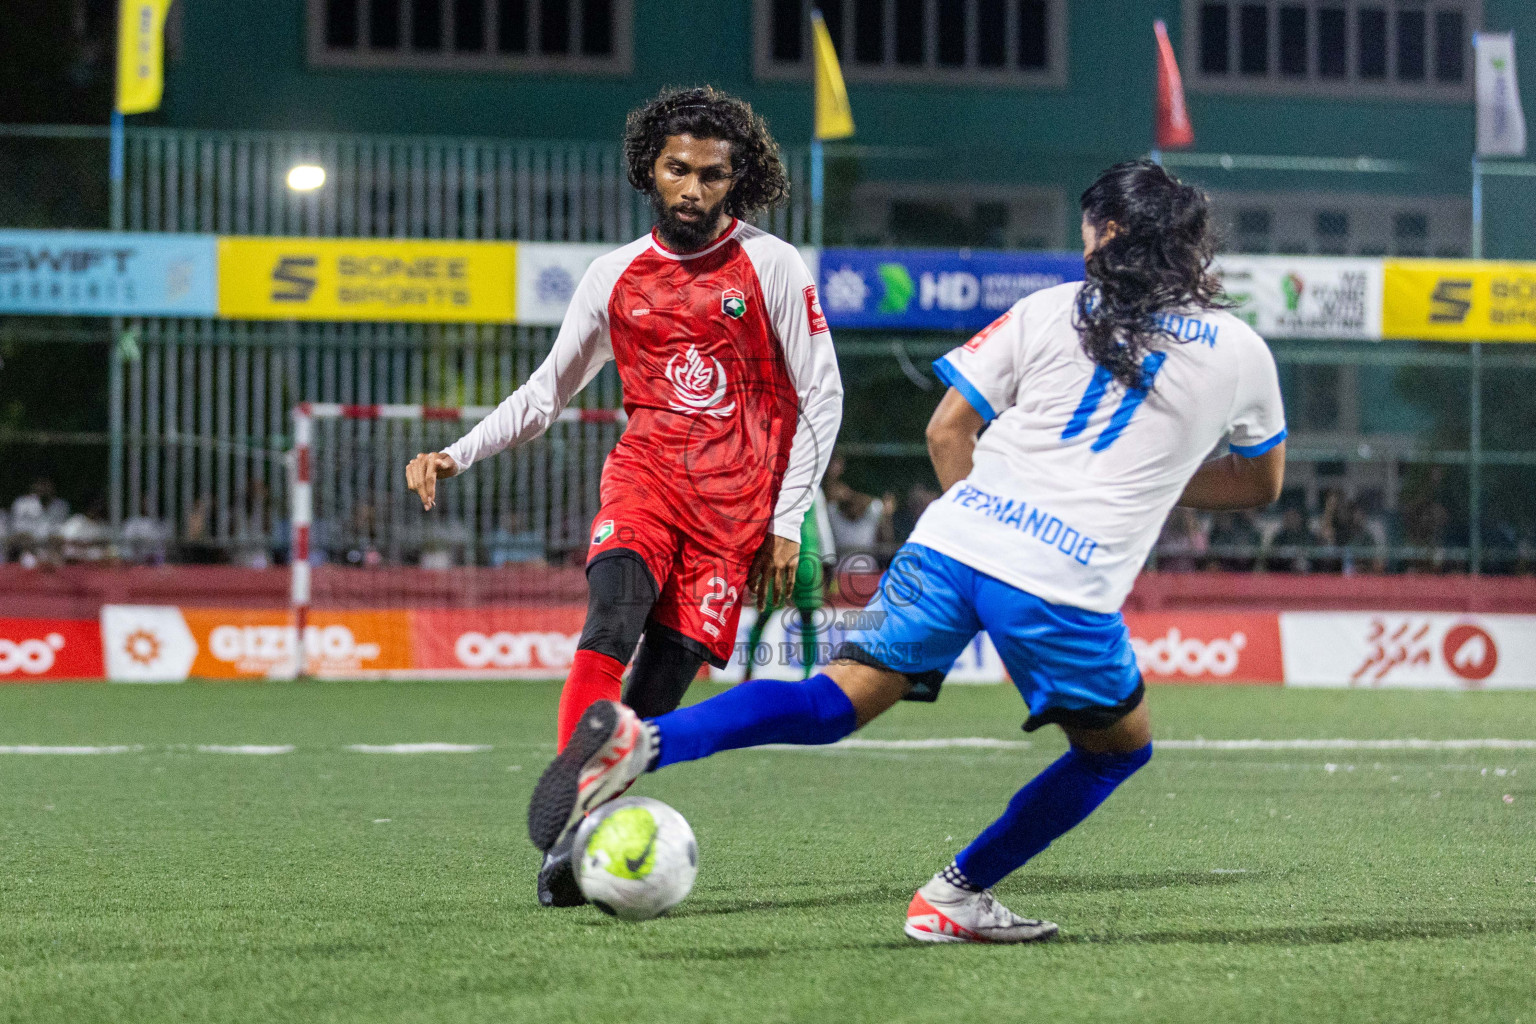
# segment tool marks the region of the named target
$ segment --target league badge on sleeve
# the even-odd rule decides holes
[[[802,289],[807,309],[807,314],[809,325],[809,333],[814,335],[826,332],[829,327],[814,285],[809,285]]]
[[[613,536],[615,531],[614,522],[612,519],[603,521],[596,526],[593,533],[591,543],[595,546],[599,546],[605,542]]]
[[[722,292],[722,311],[728,316],[734,319],[740,319],[746,312],[745,296],[739,289],[727,288]]]

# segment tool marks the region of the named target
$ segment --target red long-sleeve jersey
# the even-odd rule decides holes
[[[798,541],[801,523],[828,463],[841,417],[842,387],[831,338],[808,270],[793,246],[750,225],[736,220],[717,241],[696,253],[672,253],[650,234],[594,261],[578,286],[553,347],[542,366],[488,417],[446,450],[461,470],[490,455],[538,436],[610,358],[617,363],[629,425],[604,466],[604,503],[616,489],[635,490],[663,506],[668,519],[702,546],[729,556],[752,551],[769,532]]]

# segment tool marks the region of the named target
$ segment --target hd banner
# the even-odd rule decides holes
[[[1015,252],[968,250],[876,249],[823,248],[819,261],[820,298],[829,323],[834,328],[883,328],[974,331],[986,326],[1020,299],[1036,291],[1084,277],[1083,260],[1079,254],[1062,252]]]
[[[215,315],[217,239],[213,235],[0,230],[0,313],[45,315],[209,317]]]
[[[516,246],[508,243],[419,240],[223,237],[218,240],[219,275],[218,315],[231,319],[286,320],[458,322],[513,322],[516,314]]]
[[[1536,264],[1475,261],[1389,260],[1385,262],[1383,337],[1396,339],[1466,341],[1536,341]]]

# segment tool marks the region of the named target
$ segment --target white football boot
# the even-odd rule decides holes
[[[974,892],[954,886],[940,875],[936,875],[916,892],[909,906],[904,931],[910,938],[925,942],[1022,943],[1050,939],[1058,933],[1058,925],[1048,921],[1023,918],[996,901],[990,890]]]
[[[536,847],[548,854],[563,834],[594,808],[622,794],[648,768],[653,752],[649,730],[633,710],[619,702],[604,700],[594,703],[581,718],[566,747],[545,770],[534,791],[529,805],[528,822],[530,838]]]

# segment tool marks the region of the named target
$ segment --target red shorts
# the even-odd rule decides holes
[[[663,510],[643,504],[632,495],[605,502],[594,520],[587,564],[616,550],[630,550],[640,555],[660,590],[649,620],[701,645],[714,666],[725,668],[735,644],[742,597],[746,590],[751,559],[708,551],[667,519]]]

